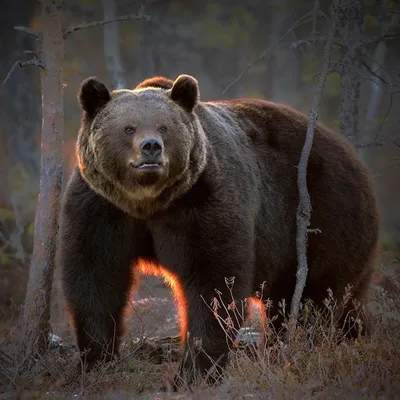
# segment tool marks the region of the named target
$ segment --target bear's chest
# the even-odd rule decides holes
[[[176,269],[187,260],[192,257],[196,251],[194,244],[202,229],[201,224],[191,211],[184,210],[180,212],[172,212],[147,222],[147,226],[153,242],[153,247],[157,263],[171,270],[178,272]]]

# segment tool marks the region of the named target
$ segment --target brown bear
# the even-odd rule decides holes
[[[237,302],[254,295],[264,281],[263,298],[270,298],[275,306],[283,298],[290,302],[295,286],[297,261],[296,250],[296,211],[298,206],[297,169],[308,123],[306,116],[286,106],[258,99],[200,102],[198,82],[191,76],[181,75],[174,81],[159,77],[146,80],[132,90],[110,90],[94,76],[83,81],[78,95],[83,114],[77,142],[77,165],[64,194],[58,249],[58,262],[63,272],[63,287],[76,332],[78,346],[89,366],[101,359],[110,360],[118,351],[124,312],[137,270],[145,271],[148,266],[175,283],[186,352],[179,369],[189,379],[210,371],[214,360],[217,371],[222,371],[227,360],[228,344],[224,330],[207,306],[214,297],[229,305],[233,300],[224,279],[234,277],[233,296]],[[378,216],[376,199],[369,171],[359,159],[351,144],[338,134],[318,123],[309,160],[307,182],[312,204],[311,228],[317,228],[322,232],[309,236],[308,255],[309,273],[303,297],[321,304],[330,287],[336,296],[342,295],[347,284],[352,284],[354,296],[361,300],[370,280],[378,238]],[[224,319],[229,317],[229,308],[221,306],[218,314]],[[233,318],[231,322],[237,330],[242,322]],[[186,356],[194,350],[196,357]]]

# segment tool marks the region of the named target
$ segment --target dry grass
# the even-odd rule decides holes
[[[166,385],[176,371],[179,354],[177,340],[137,341],[127,339],[122,349],[120,359],[112,363],[97,366],[89,375],[78,370],[79,358],[71,339],[71,343],[51,347],[44,357],[37,357],[31,368],[20,368],[25,364],[15,345],[15,335],[10,335],[0,343],[0,399],[71,399],[192,399],[333,399],[340,398],[353,399],[398,398],[400,394],[400,286],[398,281],[390,279],[390,285],[383,290],[376,291],[368,316],[371,326],[371,333],[352,342],[342,340],[342,333],[335,328],[335,322],[345,303],[352,302],[349,291],[340,301],[335,301],[332,293],[328,293],[324,309],[318,310],[310,303],[306,303],[301,309],[301,321],[294,338],[290,343],[282,341],[268,324],[263,333],[268,339],[268,345],[262,352],[252,339],[231,348],[230,361],[221,386],[209,387],[204,383],[193,393],[183,390],[177,393],[161,393],[161,388]],[[221,302],[217,292],[216,298],[207,306],[219,317],[219,309],[229,309],[232,318],[244,318],[244,307]],[[219,319],[229,341],[235,334],[232,321]],[[253,331],[258,328],[259,315],[247,323]],[[286,316],[285,303],[280,303],[279,308]],[[227,279],[228,287],[232,288],[233,282]],[[267,311],[271,305],[267,300],[266,305]],[[354,323],[361,324],[357,318]],[[258,296],[262,298],[262,289]],[[355,303],[355,309],[361,311]]]

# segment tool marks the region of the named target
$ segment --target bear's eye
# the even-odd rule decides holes
[[[166,133],[167,131],[167,127],[163,125],[158,128],[158,129],[160,133]]]
[[[128,134],[134,134],[136,130],[135,128],[131,126],[128,126],[124,128],[125,133]]]

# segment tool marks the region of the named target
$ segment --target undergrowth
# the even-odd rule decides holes
[[[92,372],[86,373],[79,367],[79,357],[73,343],[54,344],[43,357],[35,357],[31,368],[24,368],[25,360],[21,355],[13,334],[8,335],[0,344],[0,398],[21,399],[155,399],[327,399],[344,398],[348,399],[397,398],[400,392],[400,327],[398,315],[400,308],[400,285],[393,281],[389,291],[378,292],[373,301],[379,305],[379,312],[361,309],[360,305],[354,302],[354,308],[358,313],[365,312],[370,326],[369,333],[352,341],[346,340],[336,324],[339,313],[347,303],[352,302],[350,289],[338,302],[329,290],[323,308],[317,308],[310,301],[302,305],[298,327],[296,333],[290,342],[273,330],[270,321],[259,330],[262,313],[256,310],[250,319],[245,318],[245,304],[234,300],[228,304],[223,304],[217,290],[215,299],[206,304],[219,320],[231,345],[230,360],[221,384],[212,387],[202,383],[192,392],[182,389],[176,393],[164,391],[177,369],[180,352],[177,338],[125,340],[118,360],[97,366]],[[220,309],[230,312],[231,318],[246,320],[245,327],[239,333],[239,342],[233,340],[238,334],[229,318],[220,318]],[[275,306],[268,301],[263,301],[267,314],[273,306],[279,308],[287,323],[286,305],[284,301]],[[353,321],[359,328],[363,327],[362,320],[356,317]],[[266,340],[266,346],[258,346],[260,336]],[[232,290],[234,281],[227,280],[228,289]],[[255,296],[262,300],[262,291]]]

